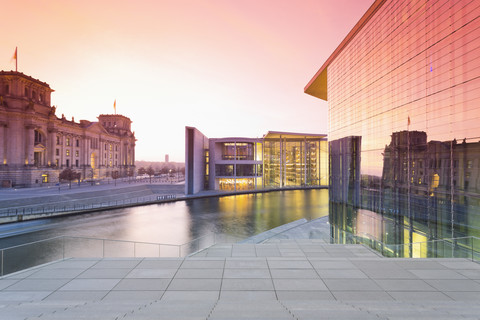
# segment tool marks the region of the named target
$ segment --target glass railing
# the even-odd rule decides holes
[[[465,258],[474,261],[480,261],[480,238],[472,236],[431,240],[422,242],[399,244],[387,244],[377,240],[367,234],[353,235],[349,233],[349,238],[346,242],[365,245],[377,251],[385,257],[400,258]],[[332,238],[332,243],[336,242]]]
[[[474,236],[451,238],[431,240],[422,242],[399,244],[387,244],[366,233],[353,234],[348,232],[342,232],[342,238],[340,241],[331,237],[329,229],[317,227],[315,228],[307,228],[308,232],[303,234],[309,239],[323,240],[327,243],[334,244],[361,244],[369,247],[379,252],[382,256],[394,258],[464,258],[480,262],[480,238]],[[288,233],[297,228],[302,228],[317,220],[313,220],[305,224],[303,224],[283,231],[264,239],[262,243],[269,242],[276,240],[289,239]],[[298,237],[302,237],[302,232],[297,232]]]
[[[0,276],[2,276],[43,264],[64,259],[75,258],[105,258],[168,257],[186,257],[220,243],[230,243],[240,241],[240,237],[223,234],[217,234],[212,232],[183,244],[166,244],[130,241],[67,236],[61,236],[33,242],[12,247],[0,249]]]

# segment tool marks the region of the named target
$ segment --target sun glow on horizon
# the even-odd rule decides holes
[[[3,11],[8,13],[0,21],[0,28],[10,31],[4,33],[0,50],[0,70],[15,70],[15,64],[10,60],[14,51],[18,46],[18,71],[48,83],[54,91],[51,104],[57,106],[57,115],[65,114],[67,119],[96,121],[98,114],[114,114],[113,102],[116,98],[116,112],[130,118],[137,138],[136,155],[137,160],[162,161],[165,154],[170,154],[170,161],[184,162],[184,126],[194,126],[210,137],[240,136],[249,137],[260,137],[269,130],[327,133],[327,108],[325,103],[303,93],[303,88],[315,72],[372,3],[373,0],[343,0],[333,3],[329,0],[292,2],[284,0],[253,1],[213,0],[204,2],[167,0],[138,2],[130,1],[91,1],[74,2],[55,0],[35,2],[20,0],[3,3]]]

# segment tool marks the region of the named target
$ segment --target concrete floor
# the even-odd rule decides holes
[[[0,278],[0,319],[255,319],[480,319],[480,264],[464,259],[398,259],[384,258],[362,245],[330,245],[321,240],[276,240],[266,244],[240,244],[218,245],[188,258],[143,258],[75,259],[59,261]]]

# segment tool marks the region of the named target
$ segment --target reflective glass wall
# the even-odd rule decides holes
[[[480,70],[480,6],[478,1],[444,0],[420,0],[416,1],[385,1],[327,68],[327,81],[329,110],[330,170],[330,216],[333,234],[339,242],[344,241],[345,232],[375,238],[385,243],[408,243],[433,239],[480,235]],[[411,249],[392,254],[412,256]]]
[[[265,187],[311,186],[328,186],[328,145],[325,138],[293,138],[284,137],[280,138],[265,138],[263,147],[264,155],[264,179]]]

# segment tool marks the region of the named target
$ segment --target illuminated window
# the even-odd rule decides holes
[[[75,152],[75,156],[78,157],[79,156],[79,152],[77,149]]]
[[[66,156],[69,156],[70,155],[70,151],[68,148],[66,151]]]
[[[109,148],[109,150],[112,151],[112,145],[110,143]]]
[[[58,167],[59,165],[59,159],[55,159],[55,166]]]
[[[66,138],[66,146],[70,146],[70,138]]]
[[[42,177],[42,183],[48,183],[48,175],[47,174],[43,174]]]

